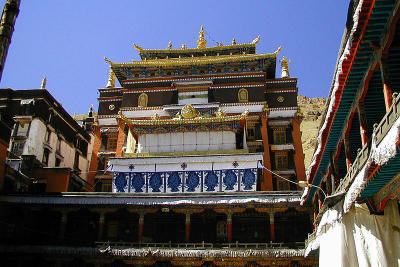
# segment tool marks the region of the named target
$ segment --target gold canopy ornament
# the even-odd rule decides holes
[[[258,43],[260,40],[261,36],[259,34],[252,42],[252,44],[258,44]]]
[[[281,78],[290,78],[289,69],[289,61],[284,55],[281,61]]]
[[[204,34],[205,34],[203,25],[201,25],[201,28],[199,34],[199,38],[197,42],[197,48],[205,48],[207,43],[206,39],[204,38]]]
[[[106,88],[111,88],[115,87],[115,74],[111,68],[109,71],[108,81],[107,82]]]
[[[182,117],[185,119],[192,119],[198,117],[202,116],[201,115],[192,105],[188,104],[187,104],[182,108],[181,113]]]

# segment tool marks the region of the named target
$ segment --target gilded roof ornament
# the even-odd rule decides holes
[[[108,81],[107,82],[106,88],[111,88],[115,87],[115,74],[111,68],[109,71]]]
[[[185,43],[181,45],[181,49],[184,49],[182,50],[187,49],[187,43],[186,45]]]
[[[46,87],[47,80],[45,76],[42,80],[40,89],[45,89]]]
[[[154,113],[153,117],[152,115],[152,120],[160,120],[160,118],[158,114],[159,113]]]
[[[201,116],[201,115],[192,105],[188,104],[187,104],[182,108],[181,113],[182,117],[185,119],[192,119]]]
[[[172,43],[170,40],[167,47],[167,49],[172,49]]]
[[[235,38],[233,38],[232,41],[232,45],[236,45],[237,44]]]
[[[202,24],[200,30],[199,34],[199,38],[197,42],[197,48],[205,48],[207,43],[206,39],[204,38],[204,34],[205,34],[203,25]]]
[[[282,47],[282,46],[279,46],[277,50],[274,52],[272,53],[276,56],[280,51],[281,53]]]
[[[140,46],[137,46],[134,42],[133,44],[135,49],[140,52],[143,50]]]
[[[250,43],[254,44],[258,44],[258,43],[260,40],[261,36],[259,35]]]
[[[281,78],[290,78],[289,69],[289,62],[290,62],[284,55],[281,61]]]
[[[111,65],[112,63],[110,60],[105,57],[104,58],[104,59],[107,63]]]
[[[224,111],[220,108],[219,107],[215,113],[214,113],[216,117],[225,117],[226,116],[226,112]]]

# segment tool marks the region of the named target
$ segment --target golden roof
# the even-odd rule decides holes
[[[136,61],[125,63],[118,63],[112,62],[106,58],[104,58],[106,62],[110,64],[112,68],[113,67],[131,67],[142,66],[146,67],[171,66],[196,65],[201,65],[205,64],[214,63],[239,62],[244,61],[261,59],[270,58],[275,58],[280,51],[281,51],[282,47],[279,47],[275,52],[266,54],[251,54],[229,55],[214,56],[194,57],[175,58],[161,59],[157,59]]]

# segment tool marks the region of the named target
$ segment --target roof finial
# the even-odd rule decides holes
[[[289,62],[290,62],[284,55],[281,61],[281,78],[290,78],[289,69]]]
[[[139,46],[134,43],[133,42],[134,47],[137,51],[142,52],[143,49]]]
[[[197,48],[205,48],[207,43],[207,42],[204,37],[204,33],[205,34],[203,25],[201,25],[201,28],[199,34],[199,38],[197,42]]]
[[[115,87],[115,74],[111,68],[109,71],[108,81],[107,82],[106,88],[111,88]]]
[[[258,44],[258,43],[260,40],[261,36],[259,34],[252,42],[252,44]]]
[[[167,49],[172,49],[172,43],[173,42],[169,41]]]
[[[46,87],[47,80],[45,76],[42,80],[40,89],[45,89]]]
[[[91,104],[89,109],[88,116],[89,117],[93,117],[93,104]]]
[[[236,45],[236,41],[234,37],[232,40],[232,45]]]

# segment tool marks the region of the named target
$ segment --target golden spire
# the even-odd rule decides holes
[[[111,88],[115,87],[115,74],[111,68],[109,71],[108,81],[107,82],[106,88]]]
[[[236,45],[236,41],[234,37],[232,40],[232,45]]]
[[[205,34],[203,25],[201,25],[201,28],[199,34],[199,38],[197,42],[197,48],[205,48],[207,43],[206,39],[204,38],[204,34]]]
[[[40,89],[45,89],[46,87],[47,80],[45,76],[42,80]]]
[[[289,61],[284,55],[281,61],[281,78],[290,78],[289,69]]]
[[[172,49],[172,43],[173,42],[169,41],[167,49]]]

